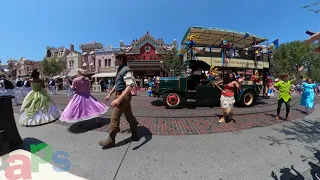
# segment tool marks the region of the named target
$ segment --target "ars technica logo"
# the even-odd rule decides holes
[[[53,163],[52,167],[54,171],[58,172],[62,172],[67,171],[72,167],[69,159],[68,161],[69,154],[64,151],[53,151],[51,145],[44,143],[37,144],[30,144],[30,151],[33,155],[31,157],[21,154],[16,154],[10,155],[6,158],[1,158],[1,162],[0,171],[5,171],[5,177],[8,179],[31,179],[31,172],[39,172],[39,165],[46,163]],[[16,172],[20,172],[20,174],[14,173]]]

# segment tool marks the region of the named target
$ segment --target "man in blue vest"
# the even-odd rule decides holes
[[[132,133],[131,137],[132,141],[139,141],[140,139],[137,127],[138,123],[132,112],[131,105],[131,98],[132,100],[131,91],[134,86],[135,86],[133,74],[131,69],[127,66],[127,62],[126,55],[122,54],[115,55],[116,63],[119,67],[118,68],[114,86],[105,99],[108,101],[113,93],[117,93],[116,94],[115,100],[112,101],[111,106],[113,107],[113,111],[111,115],[111,120],[110,124],[108,128],[109,137],[105,140],[99,141],[99,145],[103,146],[107,148],[115,147],[115,138],[117,133],[120,132],[120,117],[124,114],[129,124]]]

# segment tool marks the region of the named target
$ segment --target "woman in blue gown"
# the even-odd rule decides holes
[[[313,94],[317,93],[318,97],[319,96],[318,92],[316,88],[318,86],[312,82],[312,78],[311,80],[310,78],[306,80],[308,81],[303,82],[302,85],[303,90],[301,98],[301,105],[305,107],[306,108],[305,113],[308,114],[308,109],[309,109],[313,108],[315,95]]]

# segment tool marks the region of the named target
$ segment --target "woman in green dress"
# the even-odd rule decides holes
[[[56,106],[51,98],[47,92],[46,93],[44,81],[39,78],[40,74],[38,70],[33,70],[32,74],[31,75],[32,79],[30,80],[31,82],[32,91],[30,91],[24,99],[24,100],[21,107],[21,113],[19,124],[23,125],[24,126],[36,126],[48,123],[57,120],[61,115],[61,110]]]

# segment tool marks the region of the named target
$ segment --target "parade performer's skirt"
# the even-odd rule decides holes
[[[235,101],[235,100],[234,96],[227,96],[221,95],[220,102],[221,108],[225,109],[226,108],[233,108]]]
[[[67,106],[64,110],[60,118],[61,121],[65,122],[74,123],[92,119],[99,117],[106,113],[108,111],[109,107],[95,99],[90,93],[78,92],[72,97]]]
[[[304,91],[301,96],[301,98],[300,105],[301,105],[307,108],[313,108],[314,104],[314,100],[315,96],[314,97],[314,92],[310,92]]]
[[[34,84],[34,87],[32,91],[30,91],[24,99],[21,108],[21,113],[19,124],[23,125],[24,126],[35,126],[49,123],[58,119],[62,113],[60,109],[56,106],[51,98],[47,92],[43,89],[42,89],[40,84]]]

